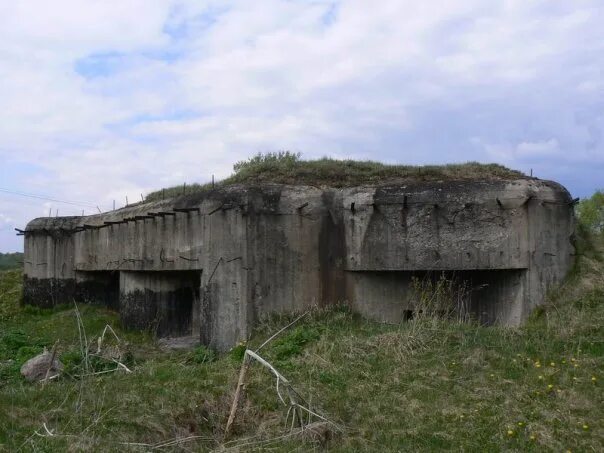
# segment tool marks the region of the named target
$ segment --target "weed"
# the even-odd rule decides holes
[[[231,349],[228,354],[231,360],[235,362],[240,363],[243,359],[247,347],[245,343],[241,343],[231,348]]]
[[[414,314],[415,317],[433,318],[456,319],[460,321],[464,321],[468,320],[469,311],[468,307],[470,294],[469,290],[465,281],[457,279],[454,275],[450,277],[443,273],[436,275],[427,274],[424,278],[412,277],[412,283]]]
[[[292,329],[289,333],[285,334],[274,342],[272,349],[272,355],[277,361],[281,362],[285,361],[294,356],[299,355],[308,343],[318,340],[320,337],[320,333],[317,328],[304,325],[300,325]]]
[[[192,360],[196,363],[200,364],[214,362],[217,358],[216,354],[213,350],[206,347],[206,346],[201,345],[194,349]]]

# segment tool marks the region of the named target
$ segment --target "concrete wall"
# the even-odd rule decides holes
[[[119,306],[120,316],[123,324],[138,329],[151,331],[159,336],[175,336],[192,335],[194,328],[199,329],[199,323],[193,323],[194,314],[198,310],[200,299],[199,287],[200,283],[200,274],[194,271],[146,272],[122,271],[120,275],[119,288]]]
[[[477,319],[487,323],[519,324],[544,297],[545,292],[563,278],[572,263],[574,251],[570,240],[574,226],[569,193],[556,183],[531,179],[511,181],[436,182],[339,189],[324,189],[306,186],[235,186],[160,202],[141,204],[107,213],[79,218],[40,218],[28,223],[25,238],[25,303],[49,306],[76,297],[118,307],[125,325],[144,329],[154,325],[158,335],[172,335],[195,330],[207,345],[223,350],[250,336],[251,328],[263,317],[272,313],[300,311],[310,306],[347,303],[366,316],[386,322],[398,322],[414,309],[409,281],[414,272],[462,272],[467,280],[480,282],[481,290],[471,303]],[[191,293],[191,275],[199,275],[198,295],[188,312],[193,321],[183,326],[176,294]],[[114,299],[119,281],[119,305]]]

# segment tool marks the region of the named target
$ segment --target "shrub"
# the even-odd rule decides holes
[[[248,175],[253,175],[272,170],[282,172],[292,171],[300,161],[301,153],[294,153],[287,151],[280,151],[274,153],[270,152],[265,154],[259,153],[254,156],[243,161],[236,162],[233,167],[235,175],[240,177],[244,177]]]
[[[599,234],[604,231],[604,191],[598,190],[589,198],[583,199],[577,206],[576,211],[580,226],[593,233]]]

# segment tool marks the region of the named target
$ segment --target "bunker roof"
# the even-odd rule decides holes
[[[214,187],[223,187],[238,184],[272,184],[305,185],[319,187],[330,187],[379,186],[397,183],[459,180],[463,181],[482,180],[492,181],[529,178],[521,172],[494,163],[486,164],[471,162],[454,164],[417,166],[409,165],[394,165],[373,161],[340,160],[328,158],[313,160],[301,160],[299,154],[282,152],[276,153],[260,154],[249,159],[235,164],[233,174],[225,179],[215,183]],[[146,197],[146,201],[153,201],[180,195],[185,193],[201,192],[212,189],[212,183],[204,184],[181,185],[152,192]]]

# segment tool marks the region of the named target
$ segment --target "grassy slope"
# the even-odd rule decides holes
[[[601,451],[604,440],[602,379],[604,368],[604,264],[600,257],[592,252],[582,256],[569,282],[551,296],[552,301],[521,329],[491,328],[434,319],[418,319],[396,326],[385,326],[361,320],[344,309],[314,313],[264,349],[262,354],[279,368],[315,407],[345,427],[345,432],[326,445],[332,451],[379,451],[448,449],[478,451],[520,450],[525,451]],[[106,323],[112,324],[131,349],[133,374],[113,373],[80,379],[66,377],[43,387],[25,383],[18,375],[18,365],[29,356],[60,338],[63,359],[68,360],[78,348],[78,335],[73,308],[64,307],[50,311],[23,309],[17,305],[18,272],[3,273],[0,296],[0,450],[62,451],[71,445],[72,449],[143,451],[147,449],[119,442],[157,443],[177,437],[202,436],[184,444],[188,452],[218,447],[239,370],[241,347],[211,363],[201,363],[202,355],[191,352],[160,353],[144,335],[120,331],[114,314],[96,307],[81,307],[88,336],[98,335]],[[232,445],[247,443],[243,450],[274,447],[278,451],[306,451],[311,447],[289,439],[259,443],[286,432],[283,427],[286,411],[279,405],[273,381],[263,368],[252,366],[244,402],[235,425]],[[284,318],[262,324],[250,344],[257,345],[289,320]],[[44,424],[60,436],[42,438],[32,434]],[[241,440],[253,435],[260,436],[248,441]]]
[[[299,155],[285,152],[259,155],[234,165],[234,174],[216,184],[220,186],[242,183],[261,183],[302,184],[317,186],[344,187],[363,184],[373,185],[395,180],[416,181],[425,181],[445,179],[467,180],[480,178],[493,179],[512,179],[524,177],[522,173],[509,169],[497,164],[482,164],[475,162],[460,164],[418,166],[402,165],[390,165],[372,161],[339,160],[327,158],[315,160],[301,160]],[[147,195],[146,201],[154,201],[188,193],[212,190],[211,184],[193,184],[185,187],[181,185],[153,192]]]

